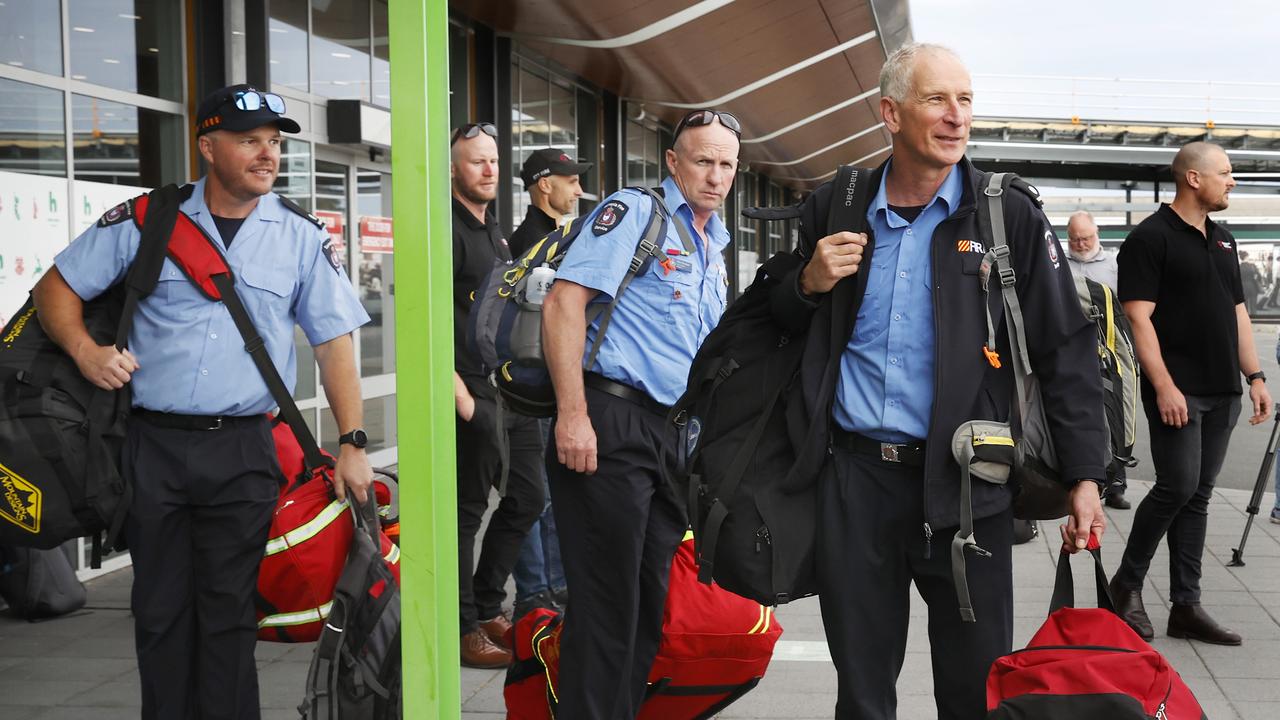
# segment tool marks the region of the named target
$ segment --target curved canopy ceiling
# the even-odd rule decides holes
[[[451,0],[451,7],[528,47],[583,78],[643,107],[646,114],[673,126],[688,108],[712,107],[732,112],[743,124],[742,162],[785,185],[805,190],[829,178],[841,162],[880,162],[889,148],[889,135],[879,123],[878,74],[887,52],[911,38],[906,0],[637,0],[614,2],[591,0]]]

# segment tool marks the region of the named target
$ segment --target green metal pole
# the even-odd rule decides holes
[[[447,0],[391,0],[389,7],[391,57],[393,205],[395,227],[397,414],[401,486],[403,623],[402,635],[404,716],[410,719],[443,720],[460,717],[458,590],[453,382],[451,198],[449,170],[448,45]]]

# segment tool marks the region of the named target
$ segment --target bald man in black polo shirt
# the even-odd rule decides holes
[[[1273,406],[1254,346],[1250,320],[1245,305],[1235,241],[1231,234],[1208,218],[1209,213],[1226,209],[1234,183],[1229,159],[1222,147],[1197,141],[1182,147],[1172,164],[1177,191],[1173,203],[1163,205],[1130,233],[1119,252],[1119,297],[1131,324],[1142,373],[1142,398],[1148,420],[1156,483],[1137,509],[1123,559],[1110,585],[1117,611],[1144,640],[1155,636],[1142,601],[1142,585],[1159,542],[1168,533],[1171,608],[1167,635],[1223,645],[1240,645],[1242,637],[1216,623],[1200,606],[1201,561],[1206,533],[1208,503],[1241,407],[1240,374],[1247,375],[1252,412],[1250,423],[1256,425],[1268,418]]]

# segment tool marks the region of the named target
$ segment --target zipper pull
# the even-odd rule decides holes
[[[923,557],[927,560],[932,558],[932,540],[933,532],[929,523],[925,522],[923,525],[925,540],[924,553]]]

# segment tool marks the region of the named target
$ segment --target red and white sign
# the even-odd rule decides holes
[[[345,245],[343,219],[344,214],[339,212],[325,211],[315,211],[313,214],[325,224],[325,228],[329,235],[332,244],[338,253],[345,253]]]
[[[361,216],[359,222],[359,228],[361,251],[365,253],[372,253],[389,254],[393,253],[393,222],[391,217],[369,216]]]

